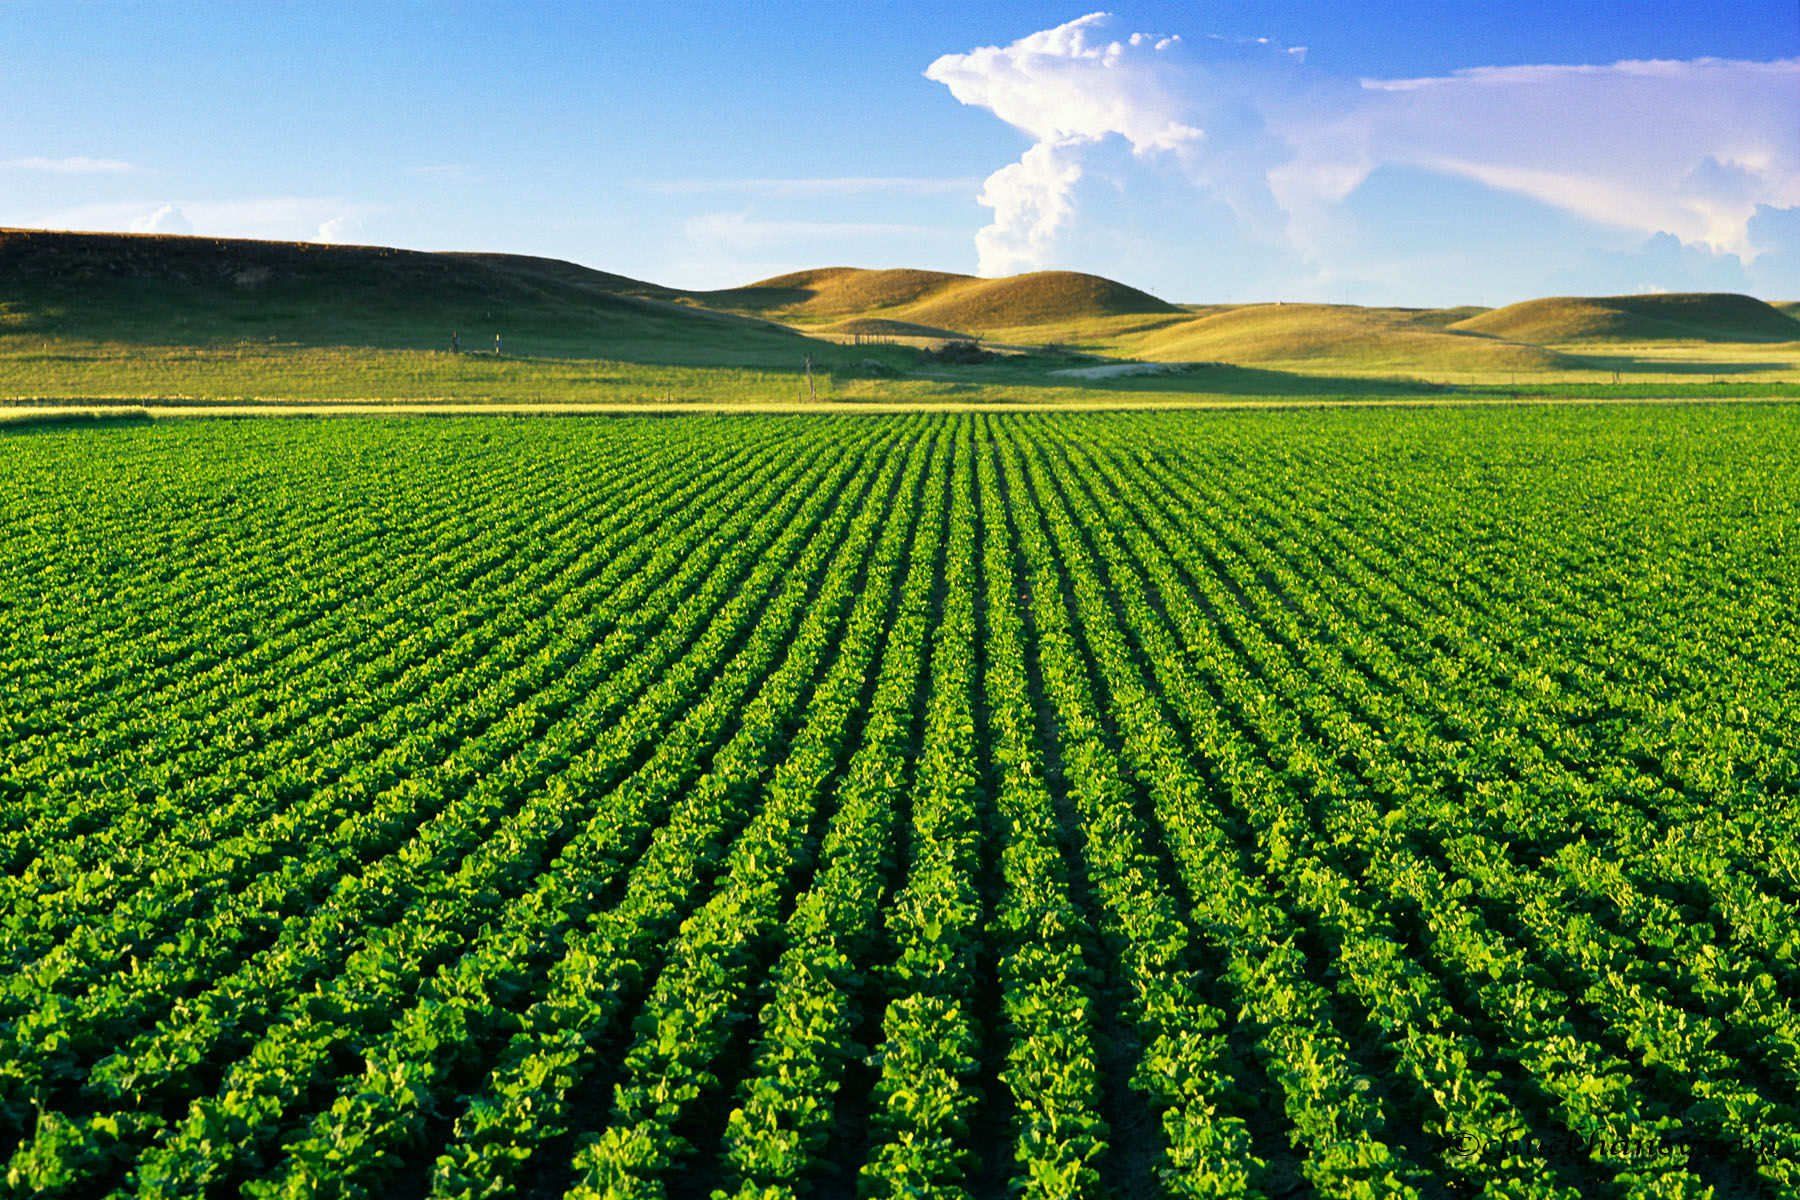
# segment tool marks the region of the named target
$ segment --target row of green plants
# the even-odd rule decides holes
[[[639,705],[684,714],[670,727],[632,714],[603,730],[595,747],[568,764],[545,795],[556,825],[581,821],[554,857],[492,836],[441,889],[442,904],[421,904],[364,949],[327,987],[327,1000],[265,1035],[216,1095],[192,1103],[181,1122],[139,1161],[139,1191],[151,1195],[192,1195],[232,1172],[235,1158],[286,1129],[284,1169],[257,1180],[252,1190],[270,1195],[365,1194],[398,1165],[424,1118],[444,1099],[484,1042],[525,1046],[538,1036],[577,1060],[606,1027],[593,1011],[593,988],[613,989],[631,977],[612,959],[656,945],[681,898],[670,887],[698,887],[704,875],[656,869],[658,847],[697,857],[728,841],[745,789],[706,783],[724,774],[708,755],[766,756],[775,740],[768,729],[745,723],[721,746],[742,708],[763,686],[776,697],[775,718],[793,720],[812,661],[784,651],[803,615],[811,624],[798,641],[810,649],[827,636],[839,612],[830,606],[808,610],[814,584],[840,556],[860,556],[861,546],[843,540],[858,500],[867,498],[882,468],[870,458],[845,454],[838,468],[855,467],[844,503],[830,489],[801,493],[802,513],[783,533],[798,554],[764,554],[755,564],[764,584],[735,590],[679,668],[661,675]],[[337,1038],[360,1040],[365,1069],[335,1082],[334,1097],[299,1131],[286,1118],[287,1098],[305,1096]],[[489,872],[510,877],[526,890],[506,904]],[[555,1135],[554,1107],[539,1109],[532,1136]],[[517,1016],[508,1001],[541,992],[543,998]],[[621,940],[616,955],[593,953],[609,936]],[[513,1055],[496,1047],[503,1075]],[[555,1027],[558,1015],[575,1017],[571,1027]]]
[[[931,474],[928,449],[914,445],[903,457],[902,495],[889,509],[866,509],[859,519],[881,528],[874,556],[860,580],[841,572],[842,583],[855,598],[829,668],[805,707],[805,721],[769,779],[755,817],[733,845],[713,895],[683,925],[635,1022],[606,1125],[574,1157],[576,1196],[661,1194],[664,1174],[682,1164],[688,1146],[680,1131],[697,1103],[721,1082],[711,1070],[755,1008],[754,982],[792,893],[811,863],[813,833],[827,786],[838,774],[855,717],[898,600],[895,594],[917,517],[917,499]],[[478,1194],[488,1171],[464,1173],[469,1194]]]
[[[404,820],[355,821],[353,831],[371,828],[391,835],[396,852],[375,862],[376,878],[353,874],[336,889],[335,899],[375,898],[402,910],[398,924],[369,929],[335,920],[330,908],[319,913],[318,936],[247,963],[252,972],[308,967],[307,951],[328,957],[355,950],[334,972],[320,971],[327,993],[373,981],[395,989],[430,971],[437,957],[457,951],[484,911],[529,887],[510,907],[521,938],[534,947],[544,940],[543,912],[533,904],[549,882],[533,868],[575,829],[611,777],[641,761],[670,718],[694,703],[693,686],[719,669],[718,654],[758,628],[759,602],[834,505],[830,480],[860,463],[865,482],[873,462],[845,455],[832,464],[822,487],[793,487],[787,504],[746,506],[740,510],[781,538],[770,545],[755,537],[726,542],[740,567],[698,576],[715,586],[692,596],[687,614],[706,623],[703,637],[678,621],[664,626],[668,648],[680,656],[672,670],[655,654],[626,655],[611,687],[584,689],[578,675],[570,691],[591,705],[621,705],[619,716],[598,707],[545,730],[531,719],[506,771],[450,776],[440,794],[455,804],[442,818],[415,829]],[[195,1092],[186,1121],[205,1145],[216,1145],[219,1108],[241,1121],[259,1120],[251,1088],[266,1076],[253,1065],[259,1052],[272,1061],[266,1077],[277,1090],[276,1107],[297,1076],[291,1042],[321,1037],[316,1003],[296,1007],[296,991],[255,985],[235,990],[270,1002],[272,1027],[251,1026],[249,1044],[206,1045],[236,1034],[239,1019],[255,1015],[224,979],[225,989],[211,1023],[178,1010],[122,1063],[116,1056],[95,1070],[97,1086],[129,1098],[133,1115],[144,1115],[148,1098],[168,1106]],[[192,1069],[207,1064],[207,1050],[246,1053],[250,1086],[227,1073],[219,1099],[202,1098],[214,1075]],[[381,993],[351,994],[351,1013],[376,1023],[395,1020]],[[402,777],[391,789],[394,804],[412,805],[424,781]],[[471,813],[502,817],[511,814],[498,832],[471,823]],[[531,788],[539,761],[555,774],[549,787]],[[335,1037],[356,1037],[359,1023],[338,1019]],[[392,877],[395,870],[416,874],[421,882],[405,887]],[[38,1123],[57,1133],[54,1110],[40,1113]],[[169,1138],[163,1138],[151,1160],[170,1159]],[[19,1157],[28,1164],[42,1138],[23,1145]],[[326,846],[357,862],[342,839]],[[602,830],[610,827],[603,815],[584,818]],[[41,1169],[51,1178],[64,1173],[53,1161]],[[263,877],[287,883],[291,869]],[[822,536],[812,542],[820,554],[832,539]],[[110,1157],[115,1148],[102,1137],[99,1152]],[[787,521],[793,505],[801,505],[801,520]],[[770,642],[780,634],[772,624],[763,635]],[[198,1041],[200,1053],[182,1052]],[[333,1045],[328,1036],[315,1053]]]
[[[1669,1161],[1658,1160],[1658,1154],[1678,1154],[1677,1150],[1656,1151],[1654,1129],[1679,1125],[1665,1118],[1650,1119],[1629,1099],[1641,1089],[1620,1088],[1628,1105],[1596,1129],[1592,1116],[1579,1116],[1577,1131],[1585,1143],[1600,1149],[1615,1147],[1616,1167],[1631,1176],[1645,1176],[1636,1182],[1660,1191],[1672,1187]],[[1740,1150],[1762,1162],[1769,1157],[1769,1146],[1781,1144],[1786,1119],[1780,1118],[1780,1107],[1766,1101],[1736,1078],[1727,1083],[1721,1080],[1735,1107],[1755,1114],[1754,1120],[1738,1119],[1736,1131],[1724,1129],[1714,1120],[1706,1120],[1713,1133],[1738,1144]],[[1345,819],[1356,807],[1342,795],[1334,797],[1326,813],[1345,832],[1339,839],[1348,845],[1366,845],[1380,842],[1387,831],[1370,821],[1360,825]],[[1358,691],[1356,675],[1334,674],[1331,665],[1316,658],[1290,676],[1290,682],[1298,688],[1322,679],[1342,680],[1346,690]],[[1654,1033],[1640,1023],[1637,1029],[1621,1029],[1620,1041],[1629,1047],[1648,1051],[1647,1056],[1663,1057],[1670,1053],[1657,1045]],[[1392,797],[1403,805],[1416,804],[1421,798],[1432,796],[1431,783],[1414,777]],[[1594,948],[1607,946],[1609,940],[1597,929],[1578,934],[1574,940],[1563,939],[1565,946]],[[1546,909],[1561,923],[1580,905],[1580,897],[1568,892],[1558,897],[1555,907]],[[1590,970],[1602,992],[1588,991],[1583,998],[1598,1007],[1603,1019],[1612,1019],[1601,996],[1613,985]],[[1554,938],[1546,937],[1532,952],[1556,962],[1560,954]],[[1580,1088],[1580,1094],[1570,1093],[1578,1102],[1587,1090],[1586,1077],[1565,1072],[1562,1078],[1571,1087]],[[1381,719],[1388,728],[1404,728],[1404,714],[1389,710]],[[1755,1029],[1757,1021],[1744,1015],[1734,1015],[1729,1024],[1738,1030]],[[1420,755],[1446,744],[1441,737],[1420,739]],[[1302,594],[1297,579],[1288,578],[1279,581],[1291,600],[1293,596]],[[1364,729],[1364,740],[1349,743],[1366,747],[1378,744],[1379,739],[1376,729]],[[1385,765],[1371,763],[1373,770],[1392,778],[1400,765],[1390,761]],[[1591,1056],[1580,1065],[1591,1070],[1608,1071],[1605,1061],[1594,1061]],[[1785,1178],[1781,1166],[1764,1162],[1766,1172],[1776,1179]],[[1406,819],[1404,809],[1394,810],[1384,823],[1389,826]],[[1666,925],[1662,937],[1651,935],[1650,944],[1667,945],[1669,929]],[[1673,1023],[1670,1028],[1681,1028],[1685,1022],[1664,1005],[1662,1010],[1670,1013]],[[1703,1192],[1703,1186],[1689,1175],[1688,1189],[1697,1194]],[[1631,966],[1623,959],[1616,959],[1613,969],[1627,973]],[[1453,810],[1437,809],[1433,818],[1442,823]],[[1283,570],[1277,562],[1264,568],[1272,578]],[[1489,842],[1490,849],[1505,859],[1505,849],[1497,842]],[[1347,594],[1358,599],[1376,590],[1371,588]],[[1592,851],[1582,842],[1575,847],[1588,859]],[[1485,1138],[1475,1139],[1480,1144],[1493,1145],[1503,1139]],[[1691,1114],[1698,1115],[1710,1112],[1705,1106],[1696,1105]],[[1723,1072],[1727,1066],[1723,1058],[1715,1058],[1716,1069]],[[1518,983],[1513,994],[1529,990],[1524,983]],[[1565,855],[1545,860],[1554,867]],[[1345,736],[1342,725],[1333,730],[1340,738]],[[1269,620],[1279,624],[1282,618],[1271,616]],[[1621,939],[1612,943],[1621,946],[1629,943]],[[1619,894],[1616,887],[1608,890],[1614,897]],[[1697,1028],[1704,1035],[1705,1021]],[[1709,1090],[1720,1085],[1708,1083]],[[1587,895],[1601,894],[1590,890]]]
[[[313,927],[327,947],[338,944],[341,931],[371,921],[370,903],[395,904],[405,895],[390,885],[332,894],[310,921],[276,925],[269,917],[318,905],[326,890],[339,884],[345,865],[370,857],[390,839],[410,835],[416,815],[511,758],[559,718],[600,719],[607,713],[590,705],[570,713],[570,701],[633,654],[641,668],[662,660],[628,628],[648,588],[666,580],[664,573],[641,565],[612,603],[602,604],[585,582],[542,598],[546,608],[517,617],[530,633],[508,634],[510,621],[499,619],[486,629],[500,638],[475,643],[479,651],[522,664],[449,715],[447,728],[432,723],[450,683],[432,684],[433,708],[398,708],[378,728],[400,731],[403,772],[385,755],[374,754],[348,775],[316,780],[285,809],[243,829],[206,831],[202,852],[184,861],[171,837],[153,887],[140,887],[131,900],[147,916],[134,924],[130,908],[114,908],[115,945],[97,941],[65,942],[20,972],[9,994],[37,1001],[10,1031],[21,1037],[41,1028],[75,1051],[83,1038],[109,1045],[131,1035],[137,1016],[214,978],[219,965],[245,949],[262,949],[262,958],[289,959],[288,940]],[[257,868],[319,835],[302,823],[309,818],[336,826],[339,853],[315,854],[284,871],[257,873]],[[488,831],[477,806],[466,805],[432,823],[467,846],[478,842]],[[253,997],[280,997],[284,989],[255,981],[216,1007],[234,1010]],[[121,980],[106,969],[141,950],[142,938],[167,939]],[[503,591],[495,600],[532,595],[531,586],[543,582],[534,568],[519,575],[524,592]],[[687,634],[678,621],[662,640],[667,654],[684,647]],[[42,1068],[52,1065],[45,1048],[25,1042],[17,1050]],[[64,1013],[85,988],[102,992],[72,1020]],[[434,861],[416,853],[390,865],[416,872]],[[663,556],[669,566],[683,564],[684,542],[675,542]],[[358,829],[342,825],[344,810],[368,813]],[[576,660],[600,635],[611,635],[600,653]],[[463,657],[428,658],[432,668],[458,667]],[[610,690],[592,697],[615,705],[630,693]],[[689,557],[687,571],[703,568],[706,560]],[[702,598],[691,610],[704,613],[714,601]],[[432,752],[450,747],[455,751],[433,762]],[[578,613],[580,621],[558,620],[557,613]],[[367,752],[367,742],[358,742],[345,753]],[[194,913],[183,925],[172,922],[185,911]],[[208,908],[203,902],[219,892],[223,898]],[[728,588],[732,575],[712,579]],[[121,886],[117,870],[105,882]]]
[[[46,429],[10,438],[1,494],[0,841],[0,1161],[15,1195],[785,1197],[819,1195],[1708,1197],[1800,1188],[1800,858],[1789,836],[1800,799],[1796,418],[1764,409],[1709,412],[977,415],[590,422],[323,423]]]

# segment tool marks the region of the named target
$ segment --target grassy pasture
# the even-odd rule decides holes
[[[1748,297],[1661,297],[1536,302],[1491,312],[1308,305],[1176,306],[1112,281],[1063,271],[992,280],[935,272],[820,269],[723,292],[686,292],[564,263],[523,257],[114,235],[62,235],[0,230],[0,402],[135,401],[787,405],[806,397],[847,404],[1063,404],[1089,406],[1255,399],[1480,396],[1648,397],[1789,396],[1800,394],[1800,337],[1800,321]],[[967,333],[1008,350],[989,363],[935,362],[925,351]],[[1090,379],[1067,373],[1088,359],[1175,363],[1165,374]],[[857,332],[909,344],[854,345]],[[453,330],[465,352],[449,352]]]

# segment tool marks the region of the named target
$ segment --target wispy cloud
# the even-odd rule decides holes
[[[1499,190],[1514,192],[1602,224],[1646,234],[1672,233],[1683,242],[1748,259],[1756,255],[1748,227],[1759,206],[1800,206],[1800,59],[1759,62],[1711,59],[1624,61],[1608,65],[1549,65],[1470,69],[1434,78],[1363,81],[1368,98],[1338,128],[1355,128],[1364,153],[1346,156],[1324,145],[1307,146],[1310,156],[1365,171],[1390,160],[1469,178]]]
[[[1309,66],[1304,50],[1265,39],[1108,34],[1109,13],[1093,13],[1011,43],[941,56],[925,72],[964,104],[984,108],[1033,139],[1023,157],[991,174],[978,198],[995,216],[975,239],[984,274],[1049,265],[1059,236],[1075,222],[1077,189],[1094,146],[1116,138],[1151,170],[1163,163],[1226,204],[1250,238],[1280,242],[1302,257],[1317,254],[1335,210],[1382,167],[1401,166],[1468,180],[1624,231],[1674,235],[1681,243],[1752,260],[1761,248],[1751,228],[1758,211],[1800,207],[1800,58],[1760,62],[1711,59],[1473,68],[1438,77],[1358,81]]]
[[[974,178],[845,176],[841,177],[688,179],[649,181],[641,185],[646,191],[666,195],[732,194],[774,197],[835,197],[889,194],[915,196],[965,193],[978,184]]]
[[[120,160],[77,156],[57,158],[34,156],[0,161],[0,169],[71,175],[100,174],[118,174],[130,172],[136,169],[133,164]]]
[[[319,224],[313,240],[323,243],[334,244],[346,242],[358,223],[355,217],[348,215],[341,215],[329,218]]]
[[[130,220],[129,232],[185,235],[193,233],[193,226],[180,207],[170,204],[163,204],[150,212]]]
[[[379,210],[373,206],[332,197],[274,196],[225,201],[166,200],[93,203],[6,221],[31,227],[88,231],[145,232],[324,242],[343,241],[362,225],[363,220]]]

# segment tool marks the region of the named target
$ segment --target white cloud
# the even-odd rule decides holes
[[[135,169],[132,164],[119,160],[78,156],[59,158],[51,158],[39,156],[0,161],[0,168],[57,174],[114,174],[130,172]]]
[[[210,236],[303,241],[336,241],[360,225],[376,208],[335,198],[276,196],[227,201],[127,201],[96,203],[0,221],[28,227],[91,231],[194,233]]]
[[[1180,45],[1179,38],[1134,34],[1124,42],[1097,40],[1093,36],[1109,18],[1106,13],[1093,13],[1057,27],[1027,36],[1005,47],[983,47],[967,53],[943,55],[926,69],[926,77],[945,85],[961,103],[986,108],[1040,142],[1086,142],[1115,134],[1123,136],[1139,154],[1173,150],[1203,136],[1181,118],[1187,105],[1159,58]]]
[[[991,46],[938,58],[925,70],[926,77],[946,86],[960,103],[988,109],[1035,141],[1019,161],[990,175],[978,200],[996,215],[976,239],[981,273],[1005,273],[1044,262],[1051,239],[1072,215],[1072,192],[1081,175],[1080,148],[1117,134],[1141,156],[1177,151],[1202,138],[1202,132],[1181,118],[1187,109],[1163,66],[1162,57],[1179,46],[1179,39],[1135,34],[1122,43],[1095,37],[1108,18],[1106,13],[1093,13],[1000,47]]]
[[[145,215],[131,220],[129,231],[135,233],[180,234],[192,234],[193,226],[181,209],[173,205],[166,204]]]
[[[1349,120],[1361,127],[1371,163],[1398,162],[1467,177],[1613,227],[1646,234],[1671,232],[1685,243],[1747,258],[1755,256],[1747,228],[1759,205],[1788,207],[1800,204],[1800,59],[1761,62],[1697,59],[1471,69],[1433,78],[1364,81],[1368,100]],[[1320,145],[1308,150],[1325,162],[1335,157]]]
[[[1074,152],[1078,142],[1040,141],[1027,150],[1020,160],[993,173],[985,182],[977,202],[995,211],[993,223],[978,232],[976,242],[980,272],[989,275],[1004,275],[1032,269],[1047,261],[1055,235],[1066,226],[1073,216],[1073,189],[1083,173]]]
[[[957,194],[970,190],[978,182],[969,178],[849,176],[845,177],[689,179],[656,181],[643,185],[647,191],[665,195],[697,195],[723,193],[778,197],[852,196],[886,194],[912,195]]]
[[[996,215],[976,239],[983,273],[1008,272],[1054,262],[1057,237],[1075,222],[1077,187],[1093,147],[1112,139],[1122,140],[1141,169],[1172,171],[1228,205],[1246,237],[1297,253],[1325,272],[1338,207],[1379,168],[1398,165],[1465,179],[1641,236],[1669,232],[1683,243],[1752,261],[1759,250],[1749,228],[1758,209],[1800,207],[1800,59],[1754,62],[1708,59],[1558,66],[1480,67],[1431,78],[1354,81],[1308,66],[1304,50],[1262,38],[1106,36],[1109,14],[1094,13],[1009,44],[939,57],[925,72],[962,103],[986,109],[1033,140],[1022,158],[991,176],[980,198]]]

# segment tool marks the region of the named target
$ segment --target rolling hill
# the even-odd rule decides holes
[[[752,313],[802,324],[851,317],[894,321],[975,336],[994,337],[1122,317],[1178,318],[1184,310],[1142,291],[1103,277],[1068,271],[1048,271],[1001,278],[984,278],[929,271],[828,268],[780,276],[729,291],[696,294],[700,301],[733,311]]]
[[[1441,330],[1433,324],[1429,312],[1306,304],[1260,304],[1214,312],[1123,340],[1119,349],[1150,361],[1215,361],[1249,364],[1292,364],[1323,363],[1365,369],[1484,371],[1526,371],[1565,368],[1568,358],[1544,347]]]
[[[1580,365],[1562,353],[1517,339],[1462,328],[1487,309],[1382,309],[1320,304],[1176,305],[1112,280],[1079,272],[1049,271],[1002,278],[985,278],[926,271],[839,268],[792,273],[723,292],[696,294],[696,301],[831,333],[868,332],[920,337],[969,336],[1023,344],[1068,343],[1085,350],[1162,362],[1204,361],[1297,367],[1341,366],[1358,370],[1509,372],[1564,370]]]
[[[873,270],[843,267],[829,267],[796,272],[753,283],[740,288],[693,294],[698,301],[720,309],[776,315],[788,320],[814,320],[889,313],[919,301],[947,287],[966,281],[971,277],[949,273],[907,269]]]
[[[797,333],[777,324],[702,307],[677,290],[556,260],[517,255],[425,252],[376,247],[149,235],[70,233],[0,229],[0,330],[112,341],[213,346],[246,342],[401,349],[442,349],[455,329],[468,349],[491,348],[495,333],[536,353],[628,358],[637,361],[712,361],[722,353],[747,362],[791,361],[805,344]]]
[[[1451,325],[1451,329],[1538,344],[1608,341],[1629,342],[1679,340],[1717,342],[1786,342],[1800,340],[1800,323],[1770,304],[1748,296],[1725,293],[1674,293],[1603,297],[1557,297],[1526,301],[1475,315]]]
[[[975,279],[942,290],[911,308],[911,319],[927,324],[966,329],[978,332],[1017,329],[1110,317],[1179,314],[1178,308],[1137,289],[1101,277],[1073,272],[1053,271],[993,279]]]
[[[147,235],[61,233],[0,229],[0,396],[660,398],[813,394],[815,370],[850,394],[862,382],[907,379],[920,388],[1076,387],[1046,355],[1010,355],[990,373],[950,378],[907,346],[844,345],[854,333],[914,342],[973,337],[1016,348],[1056,346],[1151,363],[1232,364],[1260,391],[1318,387],[1322,378],[1399,376],[1441,382],[1509,382],[1519,377],[1728,374],[1741,378],[1799,375],[1800,321],[1759,300],[1733,295],[1551,298],[1494,310],[1383,308],[1314,304],[1181,305],[1096,275],[1056,270],[996,279],[930,270],[821,268],[718,291],[685,290],[548,258],[490,253],[435,253],[385,248]],[[445,355],[453,329],[476,354]],[[1212,371],[1203,387],[1225,388],[1225,374]],[[506,358],[492,354],[495,332],[505,336]],[[1740,342],[1766,347],[1746,356]]]

